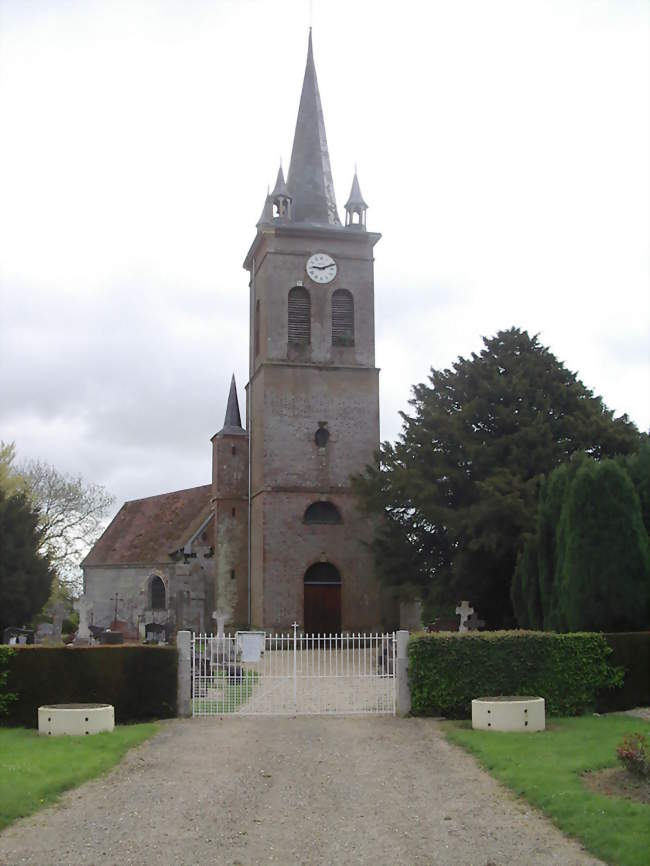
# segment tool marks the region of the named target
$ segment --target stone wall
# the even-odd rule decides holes
[[[114,595],[118,594],[117,620],[126,624],[130,632],[144,636],[143,626],[151,622],[171,624],[173,630],[187,628],[198,631],[211,630],[210,616],[214,606],[214,560],[209,546],[203,543],[193,547],[192,552],[198,555],[185,561],[141,565],[89,566],[84,568],[85,596],[91,604],[88,622],[101,627],[109,627],[114,620],[115,606]],[[157,610],[151,610],[151,579],[155,574],[164,581],[166,592],[166,608]]]

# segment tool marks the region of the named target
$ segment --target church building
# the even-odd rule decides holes
[[[115,625],[136,637],[158,622],[170,629],[212,630],[216,613],[231,627],[286,631],[294,621],[306,632],[373,631],[393,622],[373,570],[370,518],[360,513],[351,491],[350,476],[363,470],[379,445],[378,370],[375,365],[373,249],[381,236],[366,229],[366,205],[355,173],[341,223],[337,207],[310,33],[306,66],[288,175],[280,168],[273,191],[267,195],[244,266],[250,276],[249,380],[246,389],[246,427],[242,426],[237,390],[233,376],[223,428],[212,437],[212,484],[126,503],[83,562],[85,595],[95,625]]]

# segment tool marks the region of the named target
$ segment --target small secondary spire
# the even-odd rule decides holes
[[[233,372],[230,388],[227,405],[224,423],[224,431],[228,428],[233,428],[242,429],[235,377]]]

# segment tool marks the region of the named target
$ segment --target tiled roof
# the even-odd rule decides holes
[[[125,503],[83,561],[82,566],[162,563],[170,560],[170,553],[182,547],[209,516],[212,510],[211,497],[211,484],[198,487],[131,501]]]

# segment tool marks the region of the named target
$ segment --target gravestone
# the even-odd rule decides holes
[[[52,623],[45,622],[37,624],[36,633],[36,642],[39,643],[46,642],[51,639],[53,632],[53,627]]]
[[[474,612],[468,617],[467,622],[467,630],[470,631],[478,630],[482,629],[485,625],[485,621],[479,619],[478,614]]]
[[[167,639],[167,634],[166,625],[152,622],[145,625],[145,640],[148,642],[166,643]]]
[[[16,627],[6,627],[3,632],[3,643],[11,645],[25,645],[34,643],[34,630]]]
[[[107,629],[102,631],[99,637],[101,644],[109,645],[124,644],[124,636],[122,632],[118,631],[114,631]]]
[[[400,629],[410,631],[420,631],[423,629],[422,616],[422,603],[418,598],[410,601],[400,602],[399,616],[400,620]]]
[[[242,662],[259,662],[262,654],[265,648],[265,632],[261,631],[239,631],[236,635],[238,647]]]
[[[460,615],[460,622],[458,630],[460,632],[465,632],[469,630],[468,627],[467,622],[471,614],[473,614],[474,610],[471,606],[468,601],[461,601],[460,605],[456,607],[456,614]]]

